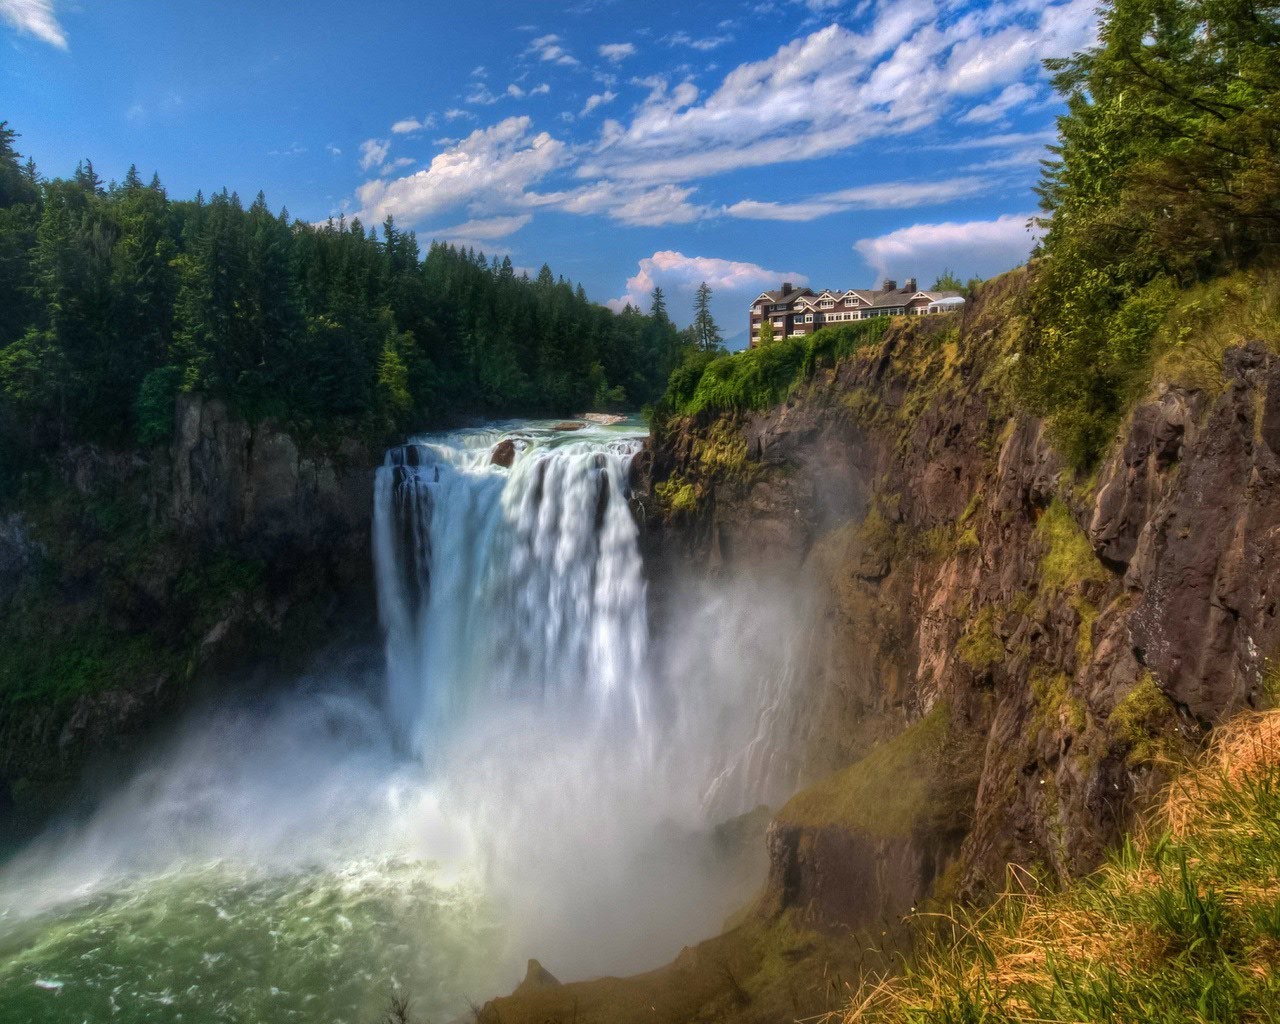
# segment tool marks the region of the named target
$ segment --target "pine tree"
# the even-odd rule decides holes
[[[693,330],[697,346],[704,351],[712,351],[721,345],[722,335],[710,311],[710,305],[712,292],[708,284],[704,280],[698,288],[695,298]]]

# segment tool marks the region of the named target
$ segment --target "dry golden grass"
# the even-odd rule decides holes
[[[838,1020],[845,1024],[908,1022],[915,1024],[1038,1024],[1101,1021],[1140,1024],[1151,1022],[1280,1023],[1280,712],[1243,715],[1221,729],[1207,753],[1171,787],[1158,813],[1095,874],[1058,892],[1049,889],[1024,872],[1012,872],[1007,890],[991,907],[919,918],[924,948],[900,976],[880,978],[859,988]]]

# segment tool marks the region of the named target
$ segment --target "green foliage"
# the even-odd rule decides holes
[[[1086,536],[1077,524],[1068,507],[1056,497],[1040,516],[1036,526],[1036,534],[1043,548],[1040,566],[1040,588],[1045,593],[1056,594],[1086,582],[1104,582],[1109,576],[1097,558]]]
[[[140,384],[135,410],[138,443],[145,446],[167,442],[172,437],[174,425],[174,399],[181,382],[181,371],[175,366],[163,366],[149,371]]]
[[[758,345],[762,346],[770,344],[775,341],[775,337],[772,320],[767,316],[761,321]]]
[[[71,440],[123,445],[160,442],[168,435],[173,393],[180,388],[219,397],[248,418],[275,416],[302,437],[340,432],[375,436],[448,421],[459,415],[571,414],[596,404],[637,406],[658,399],[687,347],[658,300],[653,317],[629,307],[617,315],[544,267],[535,280],[516,273],[509,259],[488,261],[482,254],[434,243],[423,258],[415,236],[387,220],[379,234],[342,219],[316,227],[271,211],[262,193],[247,207],[225,190],[206,200],[172,201],[157,179],[146,185],[134,170],[108,189],[87,162],[71,178],[42,181],[19,161],[14,132],[0,125],[0,450],[38,462],[41,449]]]
[[[1104,8],[1102,30],[1096,47],[1049,64],[1069,112],[1059,120],[1060,142],[1046,167],[1039,190],[1048,228],[1029,306],[1032,328],[1024,334],[1023,388],[1032,405],[1049,416],[1063,449],[1077,465],[1089,465],[1109,441],[1123,413],[1149,377],[1152,341],[1179,287],[1275,257],[1280,234],[1280,8],[1234,0],[1115,0]]]
[[[873,318],[821,329],[808,337],[789,338],[706,362],[698,373],[696,363],[688,363],[672,377],[664,401],[665,408],[676,414],[693,415],[704,411],[759,410],[768,408],[786,399],[797,386],[812,375],[818,366],[833,364],[878,339],[888,326],[889,318]]]

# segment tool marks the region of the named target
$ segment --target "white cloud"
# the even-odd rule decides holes
[[[619,63],[632,56],[637,52],[634,44],[627,42],[601,45],[598,49],[600,56],[615,63]]]
[[[733,40],[733,36],[728,34],[717,36],[699,38],[693,37],[688,33],[682,30],[665,37],[664,41],[672,46],[686,46],[704,52],[713,50]]]
[[[648,227],[690,223],[705,217],[709,211],[688,201],[695,190],[691,187],[666,184],[652,187],[606,181],[602,181],[578,189],[532,197],[537,204],[580,215],[602,214],[623,224]]]
[[[387,176],[397,171],[413,165],[418,162],[414,159],[409,157],[399,157],[394,160],[389,161],[383,165],[379,172],[380,176]]]
[[[0,0],[0,16],[18,30],[32,35],[46,43],[62,49],[68,49],[67,37],[54,12],[54,0]]]
[[[549,84],[544,82],[538,85],[529,91],[529,96],[544,95],[551,93],[551,88]]]
[[[578,172],[584,177],[684,180],[747,167],[818,158],[876,139],[905,135],[959,116],[1005,96],[1005,90],[1039,71],[1043,57],[1073,53],[1092,41],[1096,27],[1095,0],[1062,0],[1044,8],[1027,0],[997,0],[980,9],[968,10],[927,0],[878,0],[868,24],[855,33],[837,23],[790,42],[765,60],[743,64],[729,72],[714,91],[704,95],[692,83],[649,80],[650,93],[624,128],[603,133]],[[1015,90],[1005,97],[1011,111],[1021,91]]]
[[[1037,99],[1039,95],[1038,90],[1023,82],[1016,82],[1004,88],[996,98],[989,102],[973,107],[960,117],[962,123],[988,123],[1001,120],[1013,108],[1026,106]]]
[[[1031,214],[1006,214],[993,220],[958,223],[916,224],[873,238],[860,239],[853,247],[876,272],[878,278],[915,276],[923,281],[937,276],[944,268],[952,268],[960,277],[989,276],[1008,269],[1024,261],[1035,243],[1037,233],[1027,227]]]
[[[567,66],[574,66],[580,62],[561,46],[562,39],[557,34],[548,34],[532,40],[526,54],[537,56],[542,61]]]
[[[390,148],[390,140],[380,139],[368,139],[360,144],[360,167],[365,170],[382,165],[388,156]]]
[[[444,241],[464,240],[468,244],[481,241],[491,241],[508,237],[528,224],[533,217],[529,214],[474,219],[452,227],[426,232],[430,237]]]
[[[363,220],[374,223],[382,221],[389,212],[410,225],[464,205],[473,205],[486,209],[527,208],[531,203],[527,190],[566,161],[566,146],[546,133],[532,133],[529,117],[513,117],[473,133],[433,158],[429,166],[411,175],[390,181],[371,180],[356,190]]]
[[[410,117],[397,121],[391,126],[390,131],[394,134],[411,134],[431,126],[414,117]]]
[[[590,96],[587,100],[581,112],[580,116],[585,116],[599,107],[610,103],[617,98],[617,94],[610,90],[607,90],[603,93]]]
[[[742,305],[761,291],[777,287],[782,281],[790,281],[798,285],[806,285],[809,279],[800,273],[770,270],[753,263],[741,262],[708,257],[689,257],[678,251],[658,251],[639,261],[637,273],[627,280],[624,294],[608,302],[609,307],[619,310],[629,303],[640,308],[648,308],[650,294],[655,286],[664,288],[671,309],[678,309],[685,300],[690,300],[698,286],[705,281],[717,295],[719,306],[738,299]]]
[[[342,149],[331,143],[327,143],[325,147],[326,152],[330,154],[334,158],[342,156]]]
[[[444,115],[447,121],[452,121],[461,119],[466,120],[475,120],[475,115],[465,109],[453,108],[446,111]]]
[[[931,182],[888,182],[855,187],[821,195],[805,201],[786,203],[745,200],[726,207],[724,212],[730,216],[746,219],[803,222],[847,210],[866,209],[900,209],[939,204],[985,192],[992,186],[988,179],[970,176]]]

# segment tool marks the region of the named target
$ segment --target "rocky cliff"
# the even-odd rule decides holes
[[[310,452],[273,422],[245,423],[219,402],[183,395],[176,404],[174,440],[151,451],[113,452],[87,446],[63,449],[43,473],[31,476],[0,510],[0,630],[6,638],[0,673],[0,818],[15,831],[34,823],[81,772],[88,759],[128,750],[143,732],[204,689],[302,669],[315,649],[332,639],[358,640],[373,635],[373,599],[368,555],[373,451],[351,439]]]
[[[648,550],[659,600],[679,565],[690,562],[749,586],[762,573],[786,573],[816,594],[794,742],[804,751],[802,789],[776,813],[766,836],[771,867],[764,892],[724,936],[684,953],[663,978],[689,995],[662,1019],[751,1020],[839,1007],[821,979],[868,966],[867,941],[928,899],[982,898],[1003,884],[1009,863],[1064,880],[1090,870],[1163,785],[1171,768],[1232,712],[1267,701],[1277,643],[1276,595],[1280,574],[1280,359],[1262,343],[1227,350],[1221,389],[1197,389],[1157,382],[1128,417],[1103,463],[1090,473],[1073,471],[1055,449],[1046,425],[1018,408],[1011,382],[1023,275],[1014,273],[987,284],[963,314],[900,321],[854,356],[814,372],[774,409],[670,417],[655,424],[649,465]],[[644,998],[658,982],[646,975],[632,988],[567,987],[532,1004],[501,1000],[494,1005],[505,1023],[572,1003],[578,1020],[609,1019],[620,1000]],[[775,991],[779,957],[792,981],[785,1000]]]

